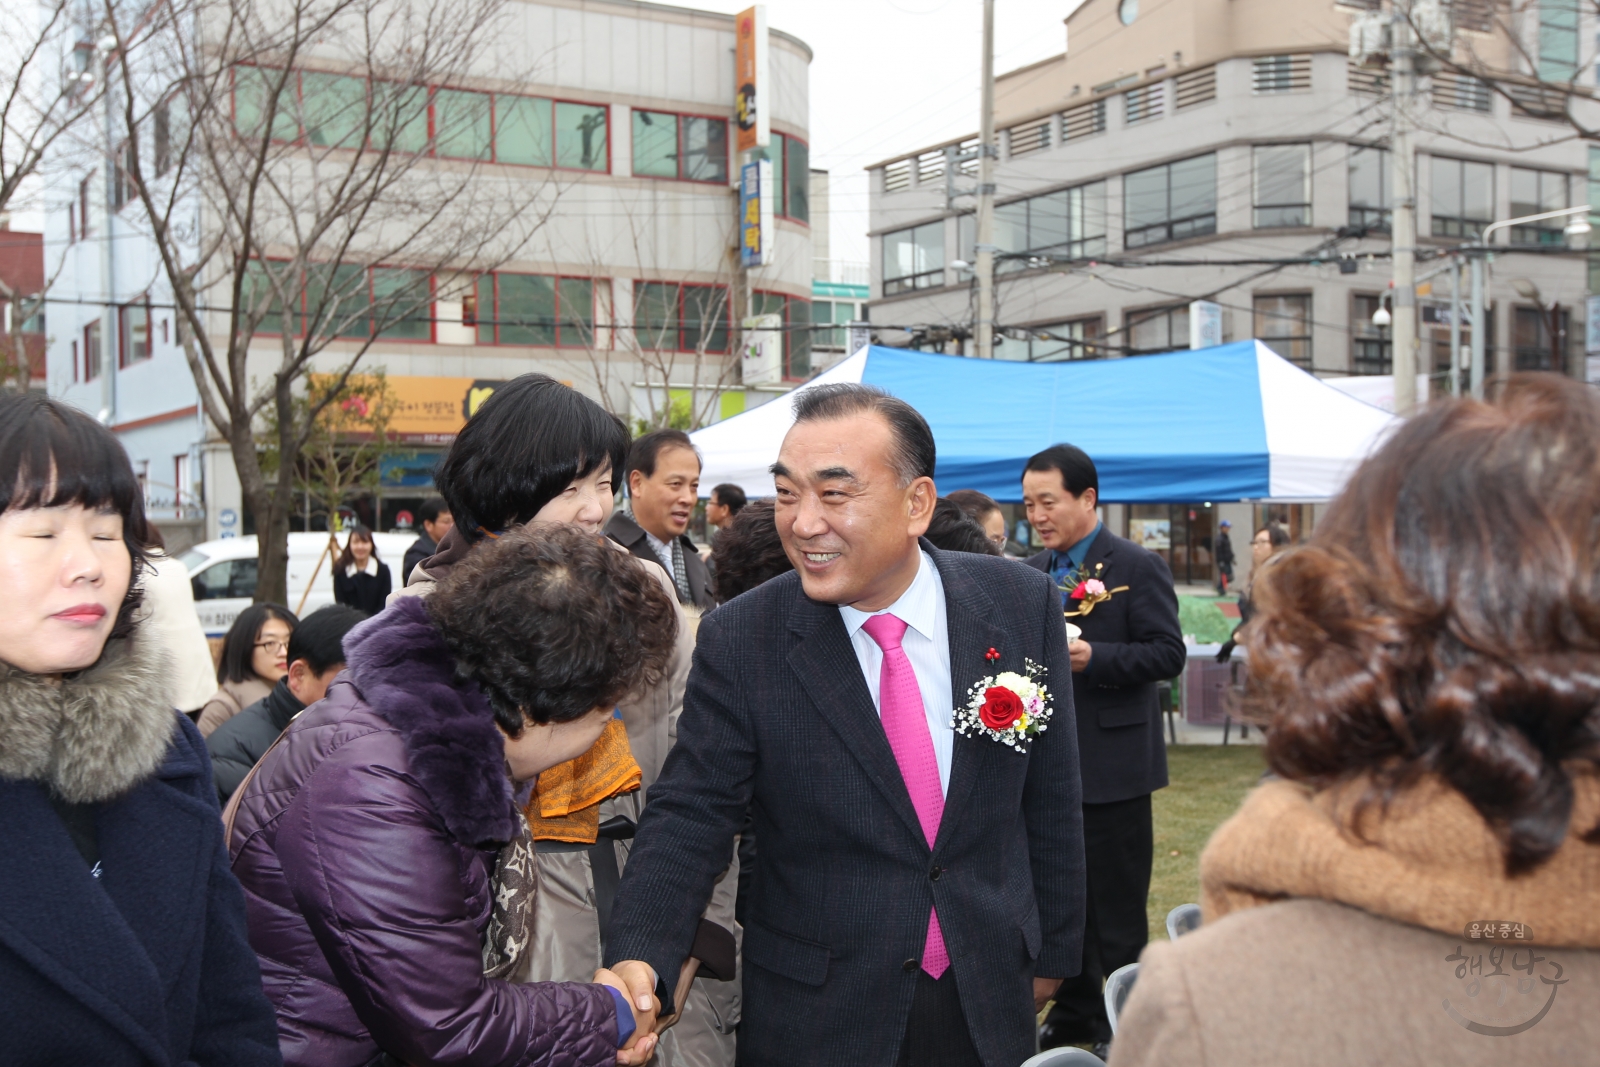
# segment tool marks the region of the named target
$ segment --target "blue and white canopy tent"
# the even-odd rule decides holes
[[[1258,341],[1248,340],[1201,350],[1125,359],[1038,364],[953,357],[876,346],[866,347],[795,392],[829,382],[860,382],[877,386],[917,407],[932,426],[938,450],[936,479],[941,491],[975,488],[1004,503],[1020,500],[1020,472],[1028,456],[1055,442],[1067,441],[1085,449],[1097,463],[1103,500],[1124,503],[1261,500],[1320,501],[1336,495],[1352,471],[1397,422],[1393,415],[1345,394],[1289,363]],[[793,393],[691,435],[704,457],[701,493],[720,483],[737,483],[753,498],[773,495],[769,469],[793,420]]]

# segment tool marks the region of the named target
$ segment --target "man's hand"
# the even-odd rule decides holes
[[[673,995],[675,1014],[658,1019],[654,1031],[659,1034],[674,1025],[679,1020],[684,1009],[701,961],[694,957],[688,957],[682,966],[677,984],[674,988]]]
[[[1084,671],[1089,664],[1092,654],[1092,648],[1089,643],[1080,637],[1069,644],[1069,650],[1072,672],[1077,673]]]
[[[617,1063],[626,1067],[636,1067],[647,1062],[652,1056],[658,1041],[655,1031],[656,1020],[661,1006],[654,992],[656,983],[653,969],[641,961],[626,961],[611,969],[603,968],[595,973],[594,981],[617,989],[629,1002],[634,1014],[635,1031],[627,1044],[617,1053]]]
[[[1036,1012],[1041,1011],[1056,993],[1062,983],[1063,979],[1034,977],[1033,982],[1035,1005]]]

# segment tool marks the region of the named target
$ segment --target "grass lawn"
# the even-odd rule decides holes
[[[1239,619],[1226,616],[1219,607],[1219,603],[1236,603],[1236,597],[1223,598],[1180,595],[1178,599],[1181,631],[1186,634],[1193,634],[1199,643],[1223,643],[1238,625]]]
[[[1167,750],[1171,785],[1153,794],[1154,858],[1148,908],[1150,939],[1166,939],[1165,917],[1178,904],[1199,902],[1198,857],[1214,829],[1237,809],[1246,792],[1255,785],[1264,769],[1262,751],[1257,745],[1171,745]]]

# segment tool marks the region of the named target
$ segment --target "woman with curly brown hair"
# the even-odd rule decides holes
[[[1284,556],[1256,582],[1247,709],[1268,725],[1266,760],[1282,779],[1259,786],[1213,837],[1200,861],[1205,928],[1178,941],[1149,946],[1113,1050],[1112,1065],[1500,1064],[1592,1061],[1600,1041],[1600,907],[1600,569],[1600,395],[1576,383],[1545,374],[1514,377],[1494,404],[1446,400],[1415,417],[1359,469],[1308,544]]]
[[[601,970],[595,984],[516,981],[526,969],[534,935],[535,858],[523,805],[538,776],[588,751],[608,725],[619,697],[660,677],[677,637],[677,608],[658,581],[624,555],[573,525],[536,524],[503,533],[458,562],[429,597],[407,597],[350,632],[343,641],[347,665],[322,700],[299,714],[242,787],[230,845],[250,911],[251,934],[287,1064],[309,1067],[372,1062],[497,1067],[558,1063],[578,1067],[644,1063],[654,1050],[653,1011],[637,1013],[616,976]]]

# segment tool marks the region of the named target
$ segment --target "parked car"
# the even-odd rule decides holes
[[[205,542],[195,546],[179,558],[188,570],[199,620],[208,637],[223,637],[240,612],[253,601],[257,584],[257,539],[254,535]],[[327,553],[328,534],[324,532],[289,533],[288,597],[286,606],[302,615],[334,601],[332,576],[333,560]],[[388,565],[397,584],[403,554],[416,539],[416,533],[376,533],[375,542],[379,558]]]

